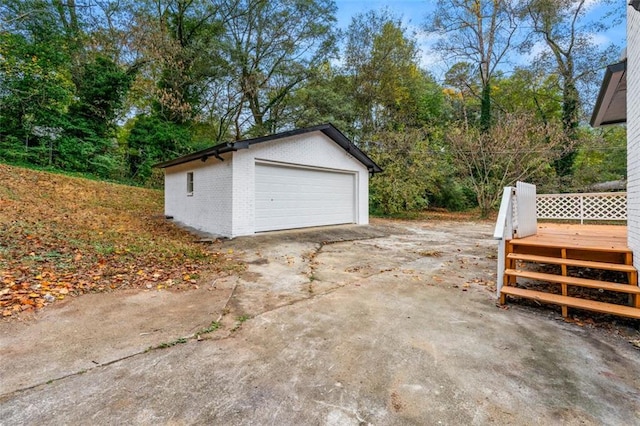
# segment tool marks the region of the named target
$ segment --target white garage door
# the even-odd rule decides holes
[[[257,163],[255,170],[255,232],[337,224],[355,223],[355,174]]]

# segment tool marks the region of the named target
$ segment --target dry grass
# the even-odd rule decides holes
[[[0,307],[3,316],[8,317],[26,310],[39,309],[58,299],[91,291],[104,291],[131,287],[184,289],[195,286],[202,279],[216,273],[224,273],[235,266],[223,255],[194,242],[196,238],[163,219],[162,191],[94,181],[0,164]]]
[[[489,217],[483,218],[481,217],[480,210],[477,208],[459,212],[452,212],[445,209],[434,209],[436,208],[413,212],[408,212],[388,217],[380,216],[387,219],[429,221],[442,221],[465,222],[473,222],[478,221],[495,222],[497,215],[496,211],[490,213]]]

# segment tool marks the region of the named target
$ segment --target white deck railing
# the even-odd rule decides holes
[[[580,224],[587,220],[608,220],[623,221],[627,219],[626,198],[626,192],[614,192],[612,193],[594,193],[572,194],[541,194],[537,195],[536,203],[537,217],[543,219],[580,220]]]
[[[512,240],[514,232],[514,222],[518,215],[513,213],[516,203],[516,193],[514,187],[505,187],[504,189],[494,233],[494,239],[498,240],[498,252],[496,286],[498,298],[503,284],[506,260],[506,241]]]

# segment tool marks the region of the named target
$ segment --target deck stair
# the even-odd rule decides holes
[[[559,239],[555,241],[544,241],[534,238],[508,240],[506,248],[505,270],[503,284],[500,293],[500,304],[506,303],[508,296],[531,299],[540,302],[560,305],[564,317],[568,317],[568,307],[640,319],[640,287],[638,287],[638,272],[633,266],[633,258],[631,250],[625,247],[608,244],[575,244],[569,239]],[[628,294],[628,305],[617,304],[581,298],[568,290],[572,287],[579,287]],[[586,270],[615,271],[622,273],[626,276],[626,284],[574,276],[576,272]],[[560,285],[560,294],[517,287],[519,280],[531,280],[548,283],[550,287]],[[560,273],[539,272],[541,265],[559,265]]]

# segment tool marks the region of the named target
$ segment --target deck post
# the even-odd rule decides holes
[[[497,277],[496,281],[497,285],[497,295],[499,298],[499,304],[502,305],[506,304],[506,296],[501,293],[502,285],[509,285],[508,278],[509,277],[505,278],[506,258],[506,247],[508,243],[503,239],[498,242],[498,246]]]
[[[566,282],[562,282],[561,285],[561,291],[563,296],[568,296],[568,286]],[[561,305],[562,314],[563,318],[568,318],[568,309],[567,305]],[[561,266],[562,277],[566,277],[568,274],[567,269],[567,265],[563,263]],[[566,248],[561,248],[561,255],[562,259],[567,259],[567,252]]]

